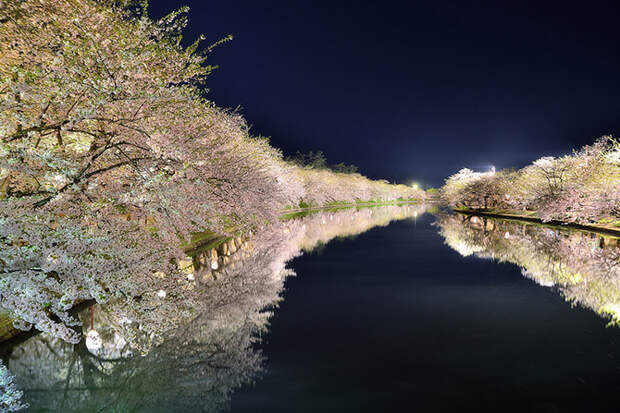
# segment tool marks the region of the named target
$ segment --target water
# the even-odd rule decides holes
[[[620,297],[620,249],[615,240],[585,233],[569,232],[498,220],[424,213],[421,207],[394,207],[318,214],[286,223],[286,227],[264,239],[265,249],[258,245],[227,275],[219,275],[207,285],[203,303],[192,320],[167,331],[161,342],[147,334],[149,322],[138,310],[131,314],[123,307],[95,307],[80,314],[86,330],[90,321],[103,339],[102,346],[70,345],[41,334],[5,351],[5,360],[35,411],[45,408],[58,411],[219,411],[243,412],[392,411],[618,411],[620,395],[620,329],[613,323]],[[289,262],[297,277],[274,276],[302,249],[307,252]]]

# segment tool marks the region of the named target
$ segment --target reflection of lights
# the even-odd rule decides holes
[[[87,334],[86,340],[85,342],[86,346],[89,351],[94,352],[100,349],[103,345],[102,340],[99,334],[96,330],[90,330]]]
[[[492,174],[494,174],[496,171],[496,169],[494,165],[491,165],[490,172]]]
[[[446,239],[447,244],[456,251],[464,257],[466,257],[483,250],[483,248],[479,246],[474,245],[470,245],[470,244],[464,241],[458,239],[454,240],[450,239]]]
[[[218,263],[215,259],[214,261],[212,261],[211,265],[211,269],[213,270],[217,270],[218,268]]]
[[[418,212],[416,212],[418,211],[414,212],[414,218],[417,218],[418,216]]]
[[[504,237],[505,239],[509,239],[510,238],[510,234],[507,230],[507,232],[505,232]]]
[[[157,293],[157,295],[158,297],[163,299],[166,298],[166,291],[162,290],[159,290]]]
[[[195,278],[194,273],[189,273],[187,276],[187,278],[189,281],[193,281]]]

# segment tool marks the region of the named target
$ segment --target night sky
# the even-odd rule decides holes
[[[208,61],[221,67],[208,79],[209,97],[222,107],[239,107],[257,135],[270,136],[273,144],[289,155],[296,151],[323,150],[330,162],[355,163],[367,176],[405,183],[416,181],[427,187],[440,185],[445,177],[463,167],[478,169],[520,167],[543,155],[562,155],[605,134],[620,134],[620,80],[620,7],[617,2],[533,2],[371,1],[250,1],[152,0],[149,15],[156,18],[183,5],[190,5],[190,22],[185,37],[189,44],[201,33],[207,35],[207,44],[232,33],[235,40],[216,49]]]

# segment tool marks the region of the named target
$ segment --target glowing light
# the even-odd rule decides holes
[[[96,330],[90,330],[87,334],[87,336],[85,342],[87,349],[92,352],[95,352],[101,348],[103,344],[102,340],[100,336]]]
[[[157,295],[158,297],[163,299],[166,298],[166,291],[162,290],[159,290],[157,293]]]

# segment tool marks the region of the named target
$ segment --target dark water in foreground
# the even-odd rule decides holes
[[[274,318],[265,349],[270,372],[253,388],[242,389],[233,397],[232,412],[271,411],[451,411],[487,408],[494,411],[620,411],[620,331],[616,328],[605,328],[605,321],[590,310],[572,307],[553,289],[542,287],[522,275],[517,266],[471,257],[465,258],[447,247],[431,223],[436,219],[426,214],[416,222],[403,221],[370,231],[351,241],[330,244],[321,255],[308,255],[295,260],[292,265],[300,276],[287,281],[285,299]]]
[[[163,343],[143,346],[142,355],[130,349],[140,333],[125,336],[110,326],[119,321],[113,310],[95,309],[94,329],[116,331],[102,347],[73,346],[40,335],[14,349],[6,362],[34,410],[81,411],[185,411],[277,412],[493,411],[546,412],[582,411],[587,412],[620,411],[620,330],[613,322],[620,305],[620,251],[617,241],[583,233],[570,233],[516,223],[420,213],[398,211],[389,225],[364,230],[387,219],[338,213],[309,217],[292,225],[289,234],[303,228],[304,236],[296,240],[295,248],[279,256],[285,260],[299,248],[314,251],[293,259],[289,265],[298,274],[269,289],[257,283],[247,291],[204,309],[206,314],[168,334]],[[266,298],[250,305],[253,292],[258,296],[282,296],[267,325]],[[212,295],[240,287],[228,278],[220,278],[227,288],[210,287]],[[339,234],[358,234],[353,238],[326,241]]]

